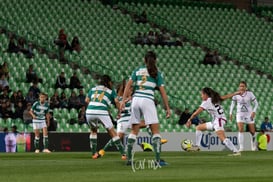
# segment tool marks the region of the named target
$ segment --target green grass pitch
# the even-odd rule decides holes
[[[170,164],[160,168],[153,167],[149,162],[153,159],[153,152],[136,152],[134,156],[135,164],[134,168],[125,165],[126,162],[121,160],[119,153],[115,152],[106,152],[105,156],[96,160],[92,159],[90,153],[84,152],[54,152],[50,154],[38,153],[40,154],[30,153],[0,153],[0,181],[5,182],[33,182],[31,181],[40,182],[68,182],[72,181],[83,182],[85,181],[104,182],[112,181],[117,182],[128,182],[133,181],[140,182],[147,181],[151,182],[156,181],[162,181],[167,182],[171,181],[202,182],[272,182],[273,178],[273,151],[261,152],[243,152],[241,157],[228,157],[229,152],[223,151],[221,152],[194,152],[190,153],[184,152],[162,152],[162,158]]]

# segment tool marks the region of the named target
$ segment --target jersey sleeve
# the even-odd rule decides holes
[[[158,87],[163,86],[164,86],[164,81],[163,74],[160,72],[158,72],[157,78],[157,82],[156,83]]]
[[[136,71],[135,69],[132,73],[130,78],[129,79],[133,80],[135,83],[137,80]]]
[[[31,110],[33,110],[34,111],[36,107],[37,103],[38,102],[34,102],[34,103],[31,108]]]
[[[47,108],[45,111],[45,114],[49,113],[50,106],[48,101],[46,104]]]
[[[208,102],[207,101],[203,101],[199,107],[204,108],[202,109],[206,110],[208,106]]]
[[[113,88],[111,95],[111,103],[114,104],[115,104],[115,98],[117,98],[117,94],[115,90]]]

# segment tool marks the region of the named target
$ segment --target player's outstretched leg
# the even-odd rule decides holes
[[[225,138],[223,142],[226,146],[226,147],[230,149],[233,153],[228,156],[241,156],[241,154],[230,140],[231,139]]]
[[[111,138],[107,143],[103,148],[104,149],[99,150],[99,152],[97,152],[101,155],[99,156],[104,156],[105,154],[105,150],[106,152],[108,148],[113,146],[113,141]]]
[[[119,136],[116,136],[112,138],[113,143],[121,154],[122,155],[121,159],[124,160],[126,160],[127,159],[125,151],[123,144],[122,144],[120,139]]]

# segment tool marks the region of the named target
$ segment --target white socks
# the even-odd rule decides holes
[[[228,148],[232,151],[234,152],[238,152],[238,151],[234,145],[230,140],[231,139],[225,138],[225,140],[223,142],[226,146]]]
[[[243,146],[244,142],[244,133],[239,132],[238,135],[239,149],[241,151],[245,150],[244,149],[244,144]]]
[[[196,144],[199,148],[201,144],[202,135],[202,131],[198,130],[196,130]]]

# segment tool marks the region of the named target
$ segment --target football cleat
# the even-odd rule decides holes
[[[161,159],[158,161],[156,161],[154,162],[160,166],[164,166],[168,165],[168,163]]]
[[[126,164],[127,166],[131,166],[132,165],[132,161],[130,160],[128,160]]]
[[[96,153],[93,155],[92,156],[93,159],[97,159],[101,157],[102,156],[98,153]]]
[[[164,144],[168,142],[168,140],[166,139],[161,139],[161,144]]]
[[[36,148],[35,153],[39,153],[40,151],[41,150],[37,149]]]
[[[241,152],[232,152],[234,153],[227,155],[230,156],[241,156]]]
[[[186,150],[189,152],[198,151],[200,151],[200,147],[196,145],[194,145]]]
[[[51,153],[51,151],[47,149],[45,149],[44,148],[43,153]]]
[[[105,150],[101,149],[102,150],[98,150],[100,151],[98,152],[101,157],[103,157],[105,154]]]
[[[256,151],[257,149],[256,144],[257,143],[253,142],[251,144],[251,149],[252,151]]]
[[[123,154],[121,158],[122,160],[126,160],[127,158],[126,154]]]

